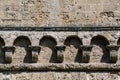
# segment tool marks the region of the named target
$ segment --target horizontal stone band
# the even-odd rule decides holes
[[[0,27],[0,31],[116,31],[120,30],[120,27],[118,26],[112,26],[108,27],[110,26],[106,27],[76,27],[72,26],[74,27]]]
[[[4,64],[6,65],[2,64],[0,65],[0,69],[1,73],[3,71],[39,71],[37,72],[42,71],[120,71],[120,64],[111,64],[99,63],[95,64],[97,63],[93,64],[95,63],[84,64],[74,63],[69,64],[65,63],[59,64],[54,64],[50,63],[52,64],[15,64],[17,65],[13,64],[6,64],[8,65]]]

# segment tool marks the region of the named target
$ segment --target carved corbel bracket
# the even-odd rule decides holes
[[[29,46],[29,51],[30,51],[32,55],[32,60],[31,58],[32,62],[37,62],[38,60],[38,56],[41,49],[41,47],[39,46]]]
[[[15,47],[13,46],[3,46],[2,48],[4,53],[5,61],[5,62],[10,63],[12,62],[12,57],[14,50],[15,52]]]
[[[90,54],[93,46],[91,45],[83,45],[79,47],[82,49],[82,62],[84,63],[88,63],[90,59]]]
[[[57,61],[60,63],[62,63],[64,58],[63,51],[65,50],[66,46],[65,45],[61,46],[57,45],[55,48],[57,51]]]
[[[116,45],[108,45],[107,48],[110,52],[110,62],[112,63],[116,63],[118,59],[118,50],[120,46]]]

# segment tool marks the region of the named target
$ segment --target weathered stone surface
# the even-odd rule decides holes
[[[107,80],[105,79],[110,80],[119,80],[117,73],[116,74],[114,73],[110,73],[102,72],[104,73],[98,72],[100,73],[96,72],[92,72],[88,73],[89,72],[85,73],[87,72],[40,72],[42,73],[36,72],[27,72],[29,73],[23,72],[9,72],[5,73],[1,73],[0,75],[1,79],[0,80],[7,80],[5,79],[10,80],[37,80],[35,79],[40,80],[49,80],[47,79],[52,80]]]
[[[120,0],[0,0],[0,73],[0,80],[120,80],[120,74],[119,76],[120,68],[120,50],[117,46],[114,50],[112,46],[108,48],[109,45],[120,46],[120,37],[120,29],[119,24],[120,26]],[[11,50],[6,49],[4,50],[5,47],[13,47],[16,48]],[[88,47],[84,47],[80,48],[81,46],[85,46],[87,45],[92,46],[88,51]],[[61,51],[62,46],[66,46]],[[57,48],[56,50],[56,46],[58,46]]]
[[[87,75],[88,79],[89,80],[107,80],[105,79],[110,80],[120,80],[118,78],[118,74],[113,72],[114,73],[110,73],[100,72],[96,72],[98,73],[92,72],[94,73],[90,73]]]
[[[120,17],[119,18],[120,14],[120,1],[118,0],[113,0],[115,1],[109,0],[103,0],[99,1],[93,0],[72,0],[48,0],[50,1],[46,0],[9,0],[10,1],[5,0],[4,1],[0,1],[1,5],[0,3],[0,26],[38,26],[38,27],[45,26],[68,26],[72,25],[79,26],[84,26],[93,25],[100,26],[98,25],[104,26],[108,26],[119,25]]]
[[[109,52],[107,52],[107,44],[112,45],[119,45],[119,35],[120,37],[119,31],[113,31],[105,32],[107,31],[88,32],[84,31],[80,32],[45,32],[43,31],[39,32],[23,31],[25,32],[17,31],[7,31],[7,34],[6,31],[1,31],[0,33],[1,39],[2,37],[5,43],[5,46],[15,46],[15,50],[12,56],[12,63],[15,64],[21,63],[26,62],[24,63],[28,63],[31,61],[27,61],[31,59],[31,54],[29,51],[29,47],[27,46],[41,46],[41,49],[39,53],[38,54],[38,63],[56,63],[57,59],[56,51],[55,46],[58,45],[65,45],[66,47],[65,51],[63,53],[64,58],[63,63],[72,63],[77,62],[77,63],[81,62],[81,58],[82,52],[80,48],[81,45],[93,45],[93,47],[90,54],[90,63],[99,63],[97,62],[109,63]],[[106,45],[103,45],[105,42],[99,39],[102,37],[106,40]],[[119,50],[117,50],[118,54],[118,58],[117,62],[119,63],[120,59],[119,58]],[[103,35],[106,34],[106,33],[110,35],[112,37],[107,37]],[[1,56],[1,58],[3,57],[5,56]],[[1,55],[3,54],[2,52]],[[1,63],[3,62],[2,60]],[[44,35],[44,39],[43,37]],[[97,37],[99,38],[96,38]],[[69,38],[71,39],[68,39]],[[1,43],[2,45],[2,42]]]

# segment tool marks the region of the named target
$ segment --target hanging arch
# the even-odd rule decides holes
[[[76,48],[77,48],[81,47],[79,46],[83,44],[81,40],[78,36],[73,35],[68,37],[67,37],[64,42],[65,45],[68,46],[72,45]]]
[[[41,39],[39,44],[44,46],[52,48],[56,45],[57,45],[57,41],[55,40],[56,39],[51,36],[43,36]],[[47,44],[44,42],[52,42],[48,44]]]
[[[30,39],[26,36],[20,36],[15,39],[13,44],[15,45],[17,42],[17,41],[21,41],[21,43],[24,42],[26,43],[24,44],[31,45],[31,43]]]
[[[31,62],[31,55],[28,49],[28,46],[31,45],[31,42],[30,39],[27,36],[20,36],[15,39],[13,44],[16,48],[15,52],[16,53],[14,57],[15,59],[17,59],[16,61],[18,60],[18,63],[20,63],[20,62],[28,63]],[[16,57],[16,58],[15,58]]]
[[[100,45],[99,44],[105,45],[109,45],[109,41],[103,36],[102,35],[98,35],[94,37],[93,37],[91,41],[91,45],[92,44]],[[103,43],[105,44],[102,44]]]
[[[108,44],[109,45],[109,41],[107,40],[108,39],[101,35],[98,35],[94,37],[91,39],[91,45],[95,45],[99,47],[99,49],[98,48],[97,49],[95,47],[93,47],[94,49],[92,51],[94,53],[94,56],[90,56],[96,58],[96,59],[100,59],[100,62],[106,62],[106,63],[109,62],[109,52],[108,49],[106,48]],[[100,49],[102,50],[100,51]],[[95,52],[94,52],[95,51]],[[96,56],[97,55],[97,56]],[[101,58],[101,59],[100,58]]]
[[[65,52],[66,50],[65,55],[65,61],[68,62],[81,62],[82,57],[81,59],[82,54],[82,50],[80,49],[80,45],[83,45],[82,41],[79,37],[75,35],[70,35],[72,36],[69,36],[65,39],[64,44],[65,45],[68,47],[66,48]]]
[[[42,51],[41,51],[40,56],[39,55],[40,59],[39,59],[40,62],[42,61],[42,62],[48,62],[48,63],[50,62],[50,63],[56,63],[57,60],[57,54],[56,53],[55,47],[57,45],[56,39],[51,36],[44,36],[41,38],[39,45],[41,45],[42,46],[42,49],[41,49]],[[43,51],[44,51],[44,52]],[[42,53],[43,52],[43,53]],[[49,60],[48,59],[49,59]]]

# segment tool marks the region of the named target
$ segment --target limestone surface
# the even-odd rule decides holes
[[[36,26],[40,27],[45,26],[49,27],[50,26],[56,27],[57,26],[73,26],[71,25],[78,26],[114,26],[118,26],[120,23],[120,1],[118,0],[1,0],[0,3],[0,26],[22,26],[22,27],[26,26],[30,26],[34,27]]]
[[[120,26],[119,28],[120,22],[120,0],[0,0],[0,80],[120,80]]]

